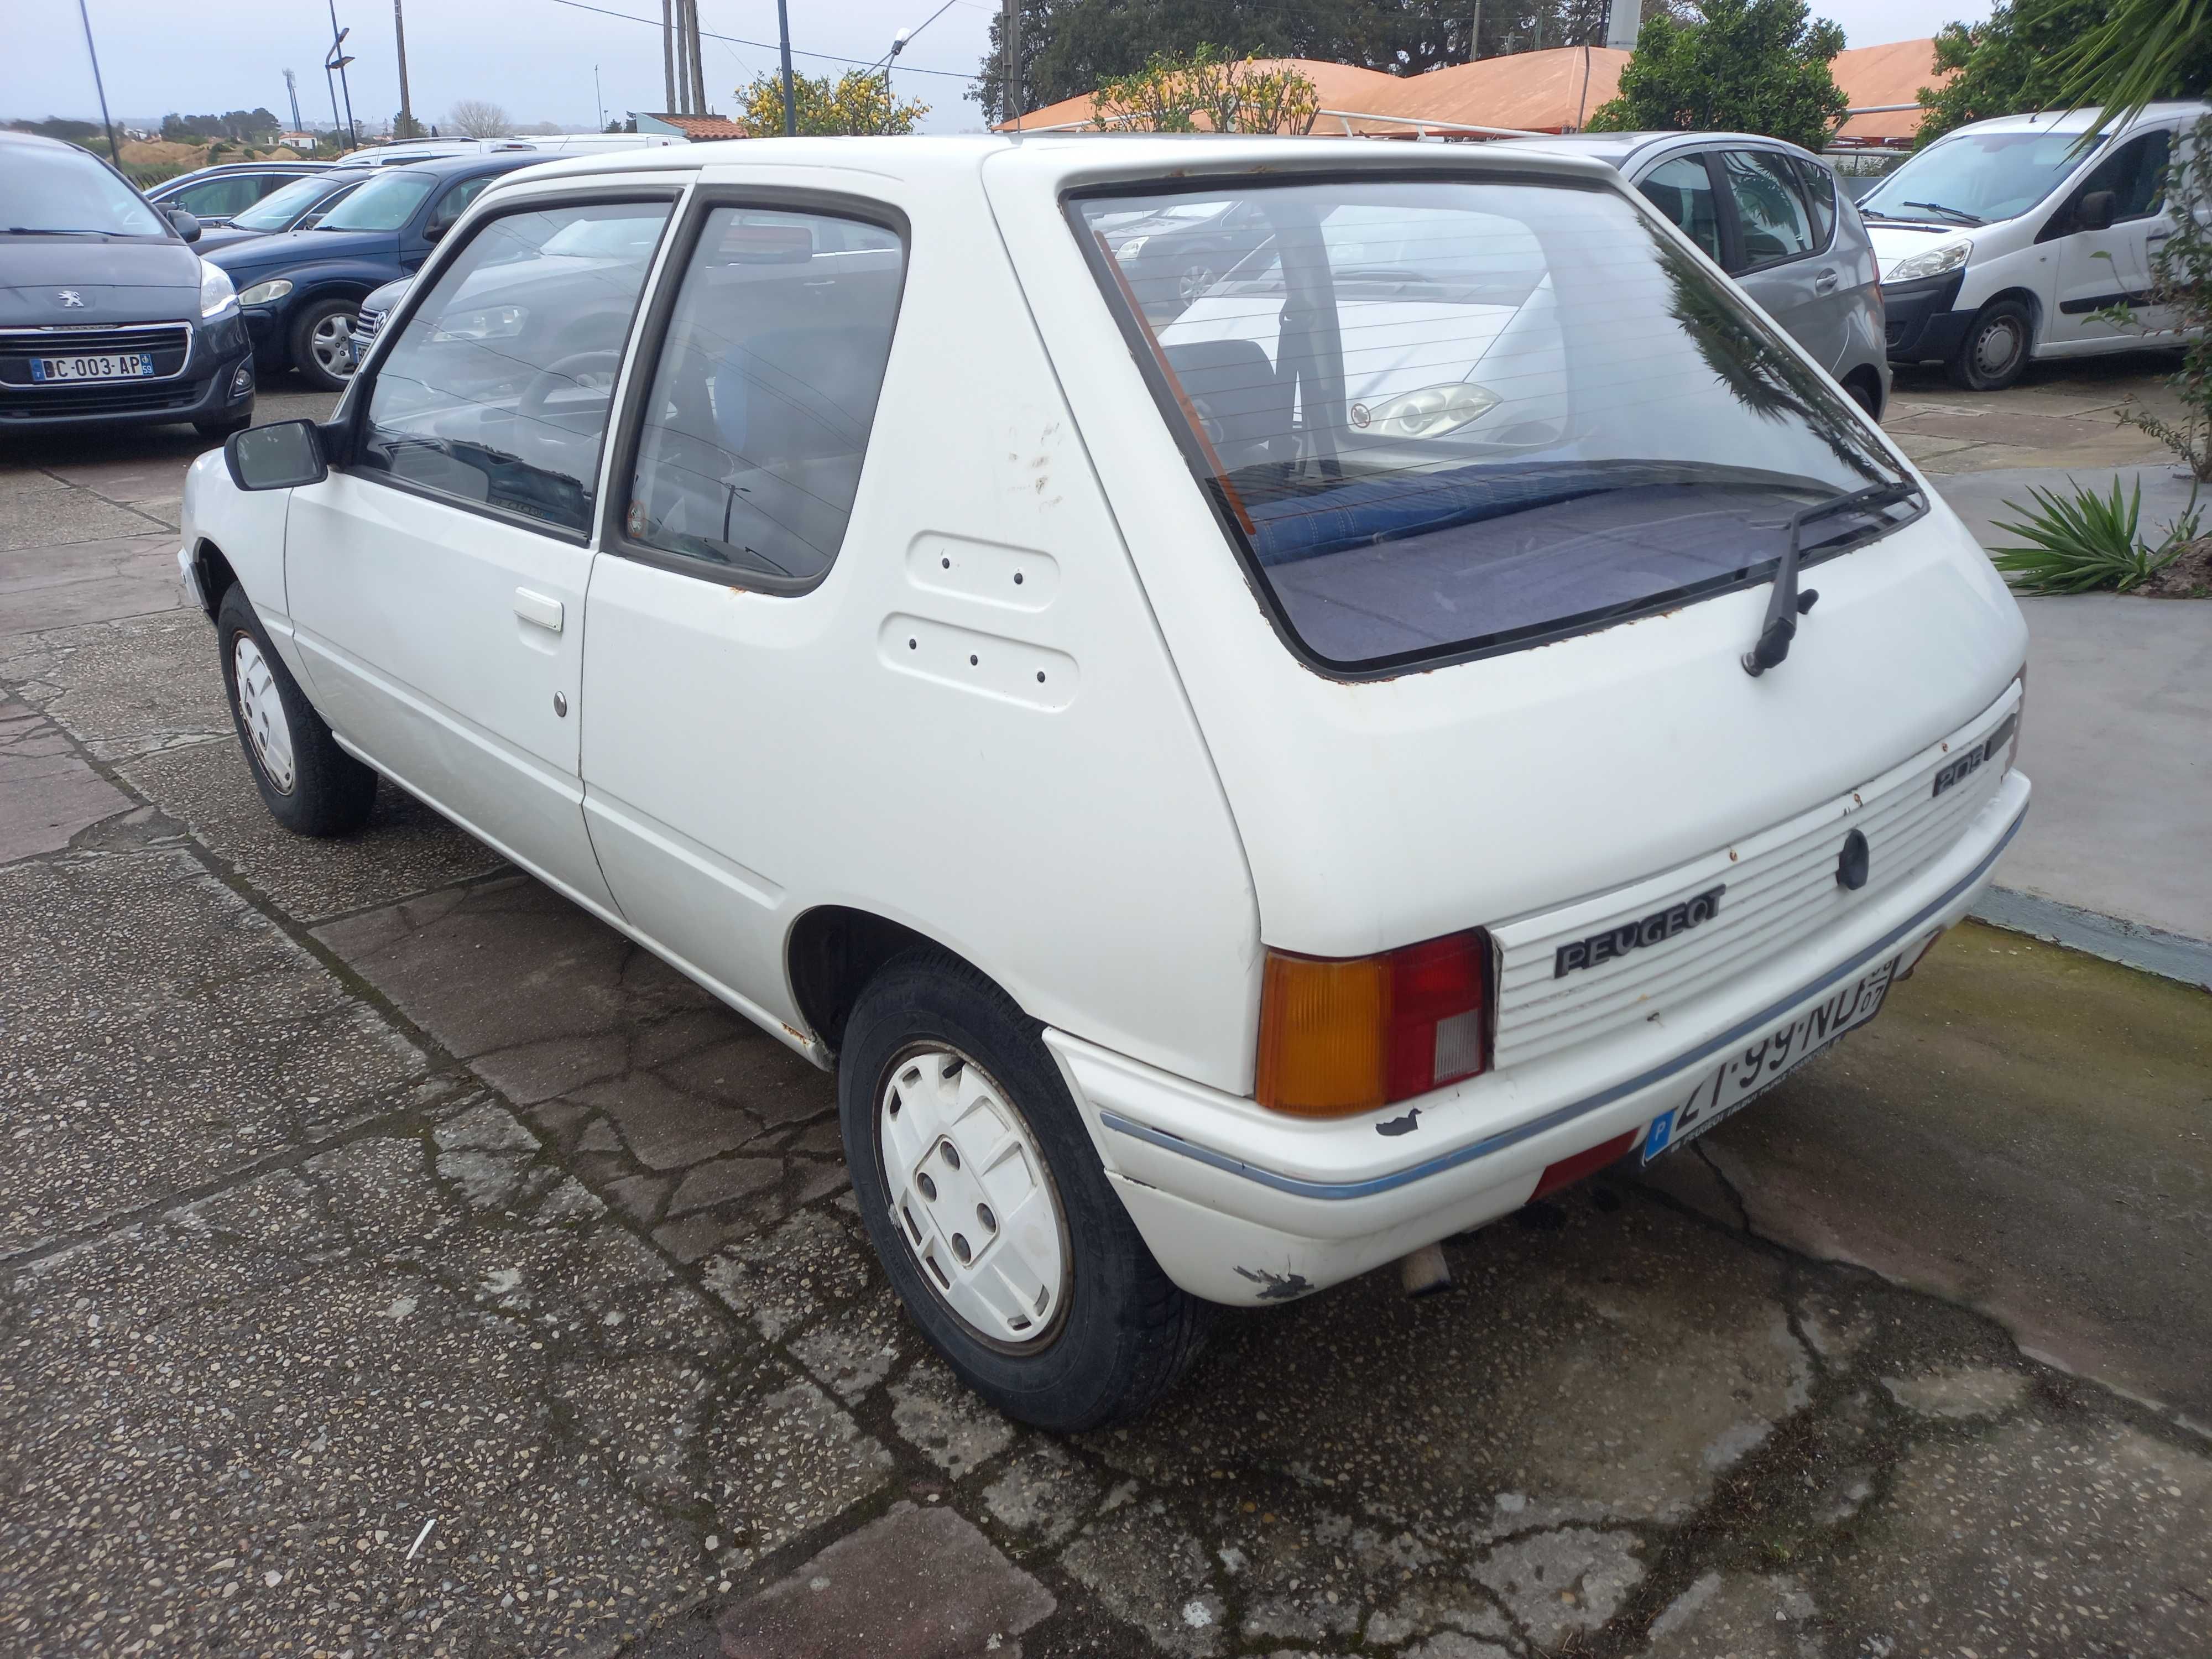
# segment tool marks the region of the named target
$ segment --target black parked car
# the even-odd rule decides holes
[[[191,214],[160,214],[106,161],[74,146],[31,135],[0,131],[0,434],[99,425],[189,422],[210,438],[244,427],[252,418],[256,383],[247,334],[228,275],[200,258],[189,245],[200,233]]]
[[[224,226],[211,228],[203,219],[203,236],[196,246],[204,257],[217,249],[258,236],[313,228],[357,186],[377,175],[374,168],[347,167],[319,172],[291,182],[236,215]]]
[[[331,169],[331,162],[289,161],[222,163],[177,176],[147,190],[147,198],[160,209],[178,208],[192,214],[206,228],[228,225],[240,213],[276,191],[309,175]]]
[[[214,251],[210,262],[226,270],[236,286],[254,344],[257,364],[264,374],[292,367],[319,389],[341,390],[354,372],[350,331],[358,304],[369,291],[420,268],[435,242],[493,178],[550,159],[536,153],[464,156],[380,169],[310,229],[261,236]]]

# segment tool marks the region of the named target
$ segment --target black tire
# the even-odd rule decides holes
[[[370,815],[378,783],[377,773],[342,750],[270,644],[241,585],[234,582],[225,591],[216,617],[227,697],[245,757],[266,808],[280,824],[299,835],[319,837],[340,836],[361,829]],[[289,788],[271,775],[252,732],[239,684],[239,642],[249,638],[263,663],[286,720],[293,773]]]
[[[354,374],[349,334],[359,311],[357,301],[334,296],[310,302],[294,321],[289,338],[292,363],[301,377],[318,390],[343,391]]]
[[[1844,388],[1853,400],[1869,417],[1878,424],[1881,412],[1878,406],[1876,392],[1869,386],[1865,379],[1856,377],[1843,383]]]
[[[193,422],[195,430],[203,439],[216,442],[223,441],[234,434],[246,429],[253,423],[254,404],[250,402],[243,410],[221,418]]]
[[[1999,298],[1984,306],[1977,314],[1945,366],[1949,378],[1960,388],[1982,392],[2001,391],[2016,383],[2029,362],[2033,341],[2033,319],[2028,306],[2016,299]]]
[[[1170,1391],[1200,1354],[1213,1309],[1176,1287],[1160,1269],[1112,1188],[1059,1071],[1041,1039],[1042,1027],[975,969],[942,951],[916,949],[890,962],[864,989],[845,1030],[838,1079],[840,1116],[851,1177],[869,1235],[892,1283],[926,1336],[969,1388],[1010,1416],[1052,1432],[1077,1432],[1141,1413]],[[897,1067],[905,1065],[919,1044],[949,1049],[981,1069],[1020,1114],[1042,1152],[1062,1209],[1073,1282],[1046,1334],[1015,1348],[984,1339],[937,1293],[894,1219],[875,1116]]]

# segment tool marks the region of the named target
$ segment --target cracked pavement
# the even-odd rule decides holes
[[[1187,1385],[1143,1422],[1069,1440],[1035,1433],[979,1405],[924,1348],[872,1259],[843,1176],[830,1080],[644,953],[388,787],[369,829],[337,844],[289,838],[260,811],[224,714],[212,635],[175,589],[170,532],[186,441],[159,434],[19,450],[0,479],[0,1650],[30,1655],[637,1655],[640,1659],[971,1654],[1522,1659],[1553,1655],[1870,1659],[1924,1654],[2200,1656],[2212,1650],[2212,1313],[2203,1289],[2212,1207],[2212,1003],[2200,994],[1970,925],[1895,991],[1881,1019],[1708,1139],[1640,1174],[1620,1169],[1447,1247],[1452,1291],[1409,1302],[1386,1273],[1279,1309],[1228,1314]]]

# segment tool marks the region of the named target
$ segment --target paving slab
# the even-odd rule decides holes
[[[0,550],[0,634],[33,631],[179,609],[187,602],[174,559],[179,539],[173,534],[160,533],[93,540],[64,546],[45,545]]]
[[[23,704],[0,693],[0,864],[66,847],[79,832],[137,805],[81,758],[58,728]]]
[[[899,1655],[902,1659],[965,1659],[988,1651],[1020,1659],[1020,1634],[1054,1613],[1056,1602],[1042,1584],[1010,1563],[977,1528],[951,1510],[904,1503],[817,1554],[795,1571],[724,1614],[719,1624],[726,1659],[830,1659],[858,1654]]]
[[[201,612],[182,610],[0,638],[0,684],[66,728],[95,758],[112,763],[170,748],[234,736],[213,631]]]
[[[1814,1256],[1853,1262],[1990,1312],[2030,1352],[2212,1425],[2212,1302],[2202,1291],[2212,1253],[2212,1000],[2203,992],[1970,921],[1953,932],[1891,995],[1881,1018],[1694,1146],[1650,1165],[1650,1180],[1711,1214]],[[1698,1170],[1701,1158],[1727,1178],[1727,1191]]]
[[[0,997],[8,1030],[0,1121],[9,1154],[0,1164],[0,1256],[65,1237],[386,1114],[431,1080],[428,1057],[352,996],[325,966],[176,844],[134,847],[120,834],[113,845],[0,866]]]

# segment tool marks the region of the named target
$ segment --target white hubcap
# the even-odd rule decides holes
[[[1069,1291],[1070,1255],[1060,1206],[1041,1150],[1024,1119],[983,1070],[951,1050],[925,1048],[903,1055],[893,1068],[878,1105],[878,1141],[894,1224],[935,1292],[975,1333],[1000,1346],[1034,1343],[1054,1328]]]
[[[290,794],[296,779],[296,765],[286,714],[270,666],[250,635],[240,635],[233,652],[238,702],[250,743],[265,776],[280,793]]]

